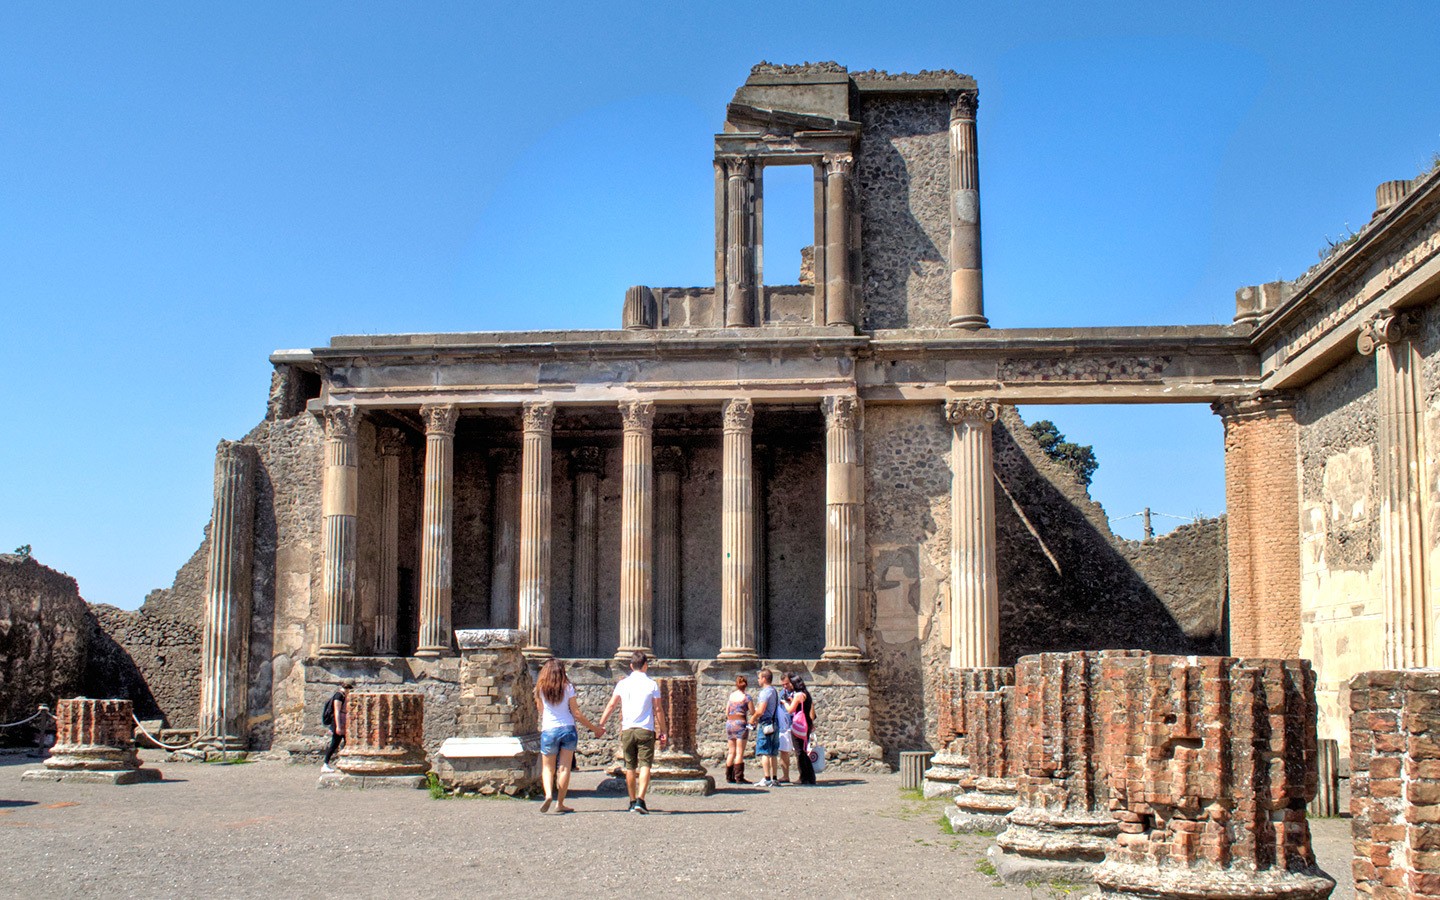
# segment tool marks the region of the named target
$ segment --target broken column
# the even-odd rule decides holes
[[[1101,663],[1105,769],[1120,833],[1093,875],[1103,895],[1157,898],[1326,898],[1335,884],[1315,866],[1305,808],[1315,791],[1316,715],[1313,672],[1307,660],[1149,656],[1104,658]]]
[[[968,773],[969,765],[964,753],[965,716],[962,670],[946,666],[937,674],[934,692],[937,710],[936,750],[924,775],[922,791],[926,798],[951,797],[958,793],[960,780]]]
[[[462,656],[458,724],[460,736],[446,739],[436,754],[435,770],[442,783],[452,790],[484,794],[529,795],[540,785],[539,722],[534,699],[534,685],[522,649],[528,636],[524,631],[509,629],[458,630],[455,637]]]
[[[1014,667],[983,667],[964,670],[961,676],[965,707],[964,753],[970,768],[961,778],[954,806],[945,812],[956,830],[977,830],[998,831],[1005,827],[1005,816],[1013,810],[1017,801],[1016,766],[1012,745],[1014,726]]]
[[[335,762],[337,772],[321,774],[318,787],[394,787],[417,788],[426,786],[425,774],[430,768],[423,746],[424,714],[424,697],[415,692],[354,692],[349,695],[346,705],[346,739],[342,750]]]
[[[113,784],[118,785],[162,780],[158,770],[143,768],[135,747],[133,705],[130,700],[74,698],[58,700],[55,713],[56,741],[42,769],[32,769],[22,774],[22,781],[66,781]]]
[[[660,689],[659,709],[663,713],[667,743],[662,747],[657,745],[654,765],[652,769],[652,790],[660,793],[710,795],[715,789],[713,777],[709,776],[698,754],[697,731],[697,681],[693,676],[680,677],[661,677],[656,679]]]
[[[1016,808],[1012,810],[991,854],[998,875],[1007,882],[1025,882],[1035,878],[1087,882],[1120,829],[1109,808],[1103,753],[1105,735],[1100,677],[1102,658],[1143,656],[1141,651],[1045,653],[1020,658],[1015,668],[1016,718],[1014,745],[1018,767]]]
[[[1354,841],[1353,874],[1357,895],[1373,898],[1440,898],[1440,670],[1376,671],[1356,675],[1350,682],[1351,829]]]
[[[202,748],[226,751],[244,751],[248,742],[248,642],[252,588],[256,450],[240,442],[221,441],[217,448],[203,624],[198,734]]]

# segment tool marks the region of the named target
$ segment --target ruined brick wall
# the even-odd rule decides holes
[[[1353,871],[1357,895],[1378,900],[1440,898],[1440,671],[1387,671],[1362,672],[1350,682],[1351,726],[1351,823],[1354,840]]]
[[[1297,393],[1296,402],[1300,467],[1301,631],[1300,655],[1312,661],[1316,670],[1320,737],[1338,740],[1342,756],[1348,753],[1349,679],[1358,673],[1383,667],[1384,628],[1379,513],[1379,476],[1376,450],[1378,401],[1374,359],[1354,355]]]
[[[93,622],[73,578],[42,565],[31,558],[0,553],[0,722],[14,722],[31,716],[42,702],[54,709],[57,700],[78,694],[84,683],[87,656],[92,646]],[[0,743],[30,743],[35,735],[29,728],[0,730]]]
[[[942,327],[948,322],[950,305],[947,255],[949,240],[949,106],[942,97],[863,96],[857,115],[863,126],[855,169],[856,199],[861,221],[861,264],[858,278],[860,326],[863,330]]]
[[[1227,632],[1224,599],[1228,595],[1226,517],[1222,516],[1179,526],[1170,532],[1148,541],[1122,540],[1119,545],[1122,554],[1142,580],[1156,590],[1167,608],[1188,634],[1215,635],[1216,648],[1223,646]]]

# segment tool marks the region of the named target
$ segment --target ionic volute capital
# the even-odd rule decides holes
[[[628,433],[649,432],[652,428],[655,415],[655,405],[653,401],[626,400],[620,402],[619,406],[622,417],[624,431]]]
[[[421,407],[420,412],[425,425],[426,436],[436,436],[453,437],[458,419],[458,408],[452,404],[428,404]]]
[[[596,446],[583,446],[574,448],[571,452],[572,467],[577,472],[597,474],[603,473],[605,462],[605,454],[604,449]]]
[[[945,401],[945,416],[952,425],[971,423],[993,424],[998,419],[998,404],[992,400],[977,398],[957,398]]]
[[[356,437],[356,430],[358,422],[358,410],[352,404],[343,406],[328,406],[324,408],[323,413],[325,436],[327,440],[342,441],[353,441]]]
[[[824,161],[827,177],[838,176],[847,176],[851,173],[854,163],[854,156],[847,154],[838,154],[825,157]]]
[[[951,120],[975,120],[978,109],[978,91],[972,90],[958,92],[953,99],[951,107]]]
[[[748,432],[752,429],[754,412],[753,404],[749,399],[743,398],[731,399],[725,403],[723,414],[724,430],[729,431],[743,431]]]
[[[1419,330],[1419,321],[1413,312],[1386,309],[1380,312],[1362,325],[1357,340],[1357,348],[1362,355],[1370,355],[1382,344],[1396,343],[1413,337]]]
[[[527,401],[522,406],[522,424],[524,432],[548,432],[552,429],[555,415],[555,406],[553,401]]]
[[[825,416],[828,428],[855,428],[860,406],[859,398],[853,395],[843,394],[826,396],[822,400],[822,410]]]

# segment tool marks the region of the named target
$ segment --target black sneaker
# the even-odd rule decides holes
[[[636,811],[637,803],[636,799],[631,799],[627,808],[627,812],[632,812]]]
[[[648,814],[648,807],[643,799],[636,799],[634,807],[634,811],[643,815]]]

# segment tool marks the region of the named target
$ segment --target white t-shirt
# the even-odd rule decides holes
[[[559,704],[552,705],[545,698],[541,697],[543,709],[540,727],[541,731],[576,725],[574,714],[570,710],[569,701],[577,695],[573,684],[566,682],[564,696]]]
[[[637,728],[651,731],[655,730],[653,702],[660,697],[659,684],[643,672],[634,671],[618,683],[613,694],[621,699],[622,717],[622,730]]]

